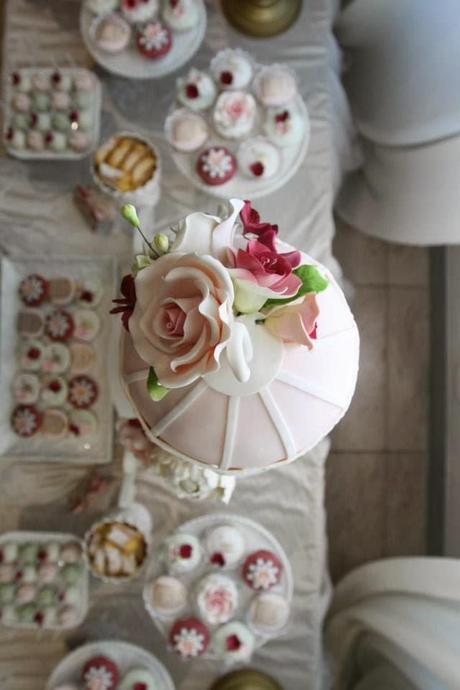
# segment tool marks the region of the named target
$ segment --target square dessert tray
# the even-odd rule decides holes
[[[3,257],[1,261],[0,336],[0,382],[3,397],[0,409],[0,455],[30,461],[61,462],[71,464],[103,464],[111,461],[113,434],[109,362],[107,355],[111,341],[112,319],[109,313],[115,292],[116,266],[112,258],[72,257],[35,257],[13,258]],[[18,289],[24,279],[32,276],[38,276],[59,288],[59,279],[67,283],[61,289],[75,288],[62,305],[51,302],[51,294],[40,304],[33,306],[25,305],[19,295]],[[56,314],[74,329],[59,340],[52,337]]]
[[[187,591],[187,603],[179,615],[167,616],[156,611],[149,599],[149,585],[159,577],[168,573],[167,567],[161,556],[161,546],[157,544],[147,568],[144,591],[144,602],[147,610],[159,631],[167,637],[176,619],[185,619],[197,615],[197,607],[194,599],[198,585],[203,578],[209,575],[223,575],[228,577],[235,583],[238,593],[238,604],[231,621],[247,624],[250,605],[261,592],[250,588],[242,577],[242,569],[245,559],[252,553],[264,551],[273,553],[281,562],[282,570],[279,582],[266,591],[281,596],[291,606],[293,594],[293,579],[291,565],[283,548],[276,538],[261,525],[250,519],[238,515],[222,513],[216,513],[202,516],[180,525],[173,535],[192,535],[198,539],[206,555],[192,571],[173,575],[181,580]],[[229,526],[238,529],[245,541],[244,551],[237,563],[221,568],[213,564],[210,558],[211,554],[206,550],[206,539],[213,529],[225,526]],[[253,629],[255,650],[271,639],[281,636],[289,623],[289,618],[283,629],[276,632],[263,632]],[[202,658],[222,660],[210,646]],[[221,626],[210,624],[212,634]]]
[[[113,640],[90,643],[76,649],[65,657],[55,668],[48,680],[46,690],[51,690],[66,685],[79,687],[82,682],[82,672],[85,666],[93,659],[97,660],[100,668],[104,660],[116,665],[121,682],[118,687],[124,687],[125,677],[128,672],[146,673],[150,675],[152,679],[149,686],[142,684],[142,687],[152,687],[152,682],[157,690],[175,690],[174,684],[167,670],[159,660],[147,651],[129,643]],[[141,676],[139,680],[139,684],[143,683],[147,680]]]
[[[96,147],[99,139],[102,95],[100,82],[94,73],[84,68],[69,67],[61,68],[30,67],[14,70],[6,81],[5,92],[4,143],[9,154],[22,160],[78,160],[84,158]]]
[[[83,558],[82,543],[75,535],[61,533],[17,531],[0,535],[0,551],[2,555],[0,567],[0,624],[7,627],[18,629],[63,631],[77,627],[86,617],[89,605],[89,574]]]
[[[113,74],[134,79],[148,79],[161,78],[178,69],[196,53],[202,42],[206,31],[207,19],[206,9],[203,0],[195,0],[199,16],[196,26],[190,29],[181,31],[171,28],[172,43],[171,48],[167,54],[154,59],[146,57],[140,53],[136,45],[135,35],[138,29],[156,19],[156,16],[147,21],[131,27],[131,36],[126,48],[118,52],[110,52],[103,49],[98,45],[96,34],[99,23],[104,21],[108,14],[95,15],[86,2],[82,2],[80,18],[80,29],[83,40],[88,51],[97,63]],[[122,16],[117,9],[110,14],[122,20]]]

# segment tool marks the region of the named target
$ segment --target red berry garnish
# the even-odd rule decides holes
[[[250,169],[254,176],[259,177],[263,174],[264,170],[264,165],[260,162],[259,161],[254,163],[250,166]]]
[[[79,111],[74,110],[70,112],[69,117],[70,121],[73,122],[77,122],[79,117],[78,112]]]
[[[45,137],[45,140],[46,144],[50,144],[53,142],[54,138],[54,136],[52,132],[48,132]]]
[[[70,424],[68,428],[70,432],[76,436],[78,436],[80,435],[80,431],[78,427],[79,426],[73,425],[75,424]]]
[[[63,601],[64,599],[64,593],[60,592],[62,593],[59,593],[58,598],[59,601]]]
[[[22,579],[23,574],[22,571],[17,571],[15,575],[15,581],[18,582]]]
[[[5,137],[7,141],[11,141],[12,140],[14,135],[14,131],[12,127],[10,127],[6,130]]]
[[[43,613],[39,612],[37,612],[34,617],[34,620],[36,624],[41,626],[42,625],[44,620],[44,616]]]
[[[59,84],[62,78],[60,73],[57,71],[55,71],[52,75],[51,79],[52,79],[53,84],[57,85],[58,84]]]
[[[275,120],[277,123],[281,123],[287,121],[289,118],[289,112],[286,110],[281,113],[280,113],[275,116]]]
[[[94,296],[92,292],[89,290],[83,290],[80,295],[79,297],[81,301],[90,302],[92,301]]]
[[[186,87],[186,95],[188,99],[194,99],[198,97],[199,95],[199,91],[196,85],[194,84],[187,84]]]
[[[148,688],[146,684],[142,682],[138,682],[134,684],[133,689],[134,690],[148,690]],[[145,1],[147,0],[143,0]]]
[[[38,560],[42,562],[46,560],[47,556],[45,551],[44,550],[40,550],[37,555]]]
[[[36,360],[40,357],[41,352],[39,348],[38,348],[33,347],[28,350],[27,355],[29,359]]]
[[[224,567],[225,565],[225,560],[224,556],[220,553],[216,552],[211,556],[210,561],[213,565],[217,565],[220,567]]]
[[[191,545],[189,544],[185,544],[180,547],[179,552],[180,557],[184,559],[187,559],[191,558],[193,549]]]
[[[241,646],[241,642],[237,635],[233,634],[235,635],[230,635],[226,640],[226,649],[229,651],[235,651],[239,650]]]
[[[172,8],[175,8],[178,4],[179,0],[170,0],[170,4]]]
[[[59,381],[58,380],[54,380],[49,383],[48,388],[51,391],[55,393],[58,393],[61,389],[62,387]]]
[[[20,74],[17,72],[13,72],[11,75],[11,81],[14,86],[18,86],[20,84],[21,80]]]
[[[30,125],[31,127],[35,127],[38,121],[38,117],[36,113],[32,113],[30,119]]]
[[[222,71],[220,75],[220,80],[222,84],[227,85],[231,85],[233,82],[233,74],[229,71]]]
[[[4,557],[3,550],[0,550],[0,564],[3,563],[4,559]]]
[[[126,4],[129,9],[132,9],[136,7],[136,0],[126,0]]]

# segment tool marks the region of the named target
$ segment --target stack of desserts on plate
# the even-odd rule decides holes
[[[98,118],[96,97],[98,86],[95,76],[85,69],[58,69],[54,70],[36,68],[36,70],[27,69],[14,71],[10,76],[10,101],[8,105],[5,134],[6,145],[14,151],[38,156],[48,152],[58,157],[69,153],[82,154],[89,152],[95,140],[95,130]]]
[[[77,440],[94,436],[98,427],[98,420],[91,409],[99,396],[99,386],[90,373],[96,361],[96,352],[92,344],[100,331],[101,321],[96,309],[103,297],[103,287],[98,280],[78,282],[65,276],[47,278],[38,274],[29,274],[18,285],[18,293],[21,305],[17,315],[17,331],[19,338],[17,353],[18,370],[12,382],[12,395],[15,402],[11,415],[11,426],[16,435],[24,439],[30,439],[38,433],[49,439],[73,438]]]
[[[264,180],[275,176],[279,170],[281,162],[281,151],[288,147],[298,147],[306,131],[306,113],[301,107],[296,80],[290,69],[282,65],[274,65],[257,68],[248,54],[240,50],[227,49],[217,54],[210,63],[210,73],[192,68],[187,75],[177,80],[177,107],[168,117],[165,124],[166,137],[173,148],[178,152],[190,154],[198,151],[195,164],[195,172],[206,185],[220,185],[230,180],[238,170],[248,178]]]
[[[154,619],[160,621],[167,632],[170,647],[183,658],[191,659],[207,653],[228,663],[249,661],[258,642],[279,635],[285,627],[289,617],[290,605],[280,584],[283,574],[283,565],[277,554],[265,548],[252,548],[247,545],[245,535],[238,527],[224,523],[205,531],[202,539],[192,534],[178,532],[169,537],[160,548],[164,573],[147,583],[144,589],[144,599],[148,610]]]
[[[173,42],[180,39],[180,34],[195,29],[199,21],[201,0],[165,0],[161,2],[157,0],[86,0],[86,6],[94,13],[95,17],[92,27],[92,41],[97,48],[108,54],[121,54],[134,42],[140,56],[150,60],[157,60],[167,55],[173,46]]]

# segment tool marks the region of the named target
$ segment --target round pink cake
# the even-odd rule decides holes
[[[185,219],[167,255],[173,270],[161,284],[174,286],[174,278],[183,275],[185,282],[196,268],[173,268],[174,257],[212,254],[229,269],[235,291],[230,327],[233,346],[217,346],[198,377],[188,383],[189,374],[176,382],[174,376],[164,374],[164,355],[151,347],[145,335],[153,321],[148,312],[150,296],[149,270],[155,284],[154,272],[159,267],[140,270],[134,281],[137,299],[123,315],[129,330],[124,330],[121,341],[121,373],[124,389],[136,415],[152,441],[173,454],[219,471],[246,474],[264,470],[293,460],[309,451],[329,434],[348,409],[355,389],[359,359],[359,334],[352,314],[340,288],[329,271],[306,254],[294,251],[276,238],[277,226],[262,222],[248,203],[232,200],[233,211],[226,220],[203,214],[192,214]],[[303,275],[298,268],[281,282],[269,284],[280,290],[274,303],[269,300],[260,309],[248,307],[238,287],[253,286],[267,296],[264,279],[272,281],[273,276],[247,274],[254,264],[254,256],[247,257],[246,252],[259,250],[261,242],[293,263],[314,268],[328,286],[315,293],[296,298],[292,275]],[[298,307],[307,299],[311,299],[314,310],[308,333],[298,338]],[[170,389],[162,399],[154,400],[147,384],[153,354],[159,383]],[[270,257],[263,250],[256,258],[270,271]],[[210,232],[201,234],[195,230],[197,222],[209,224]],[[228,247],[222,247],[216,240],[218,234]],[[182,253],[195,248],[194,255]],[[177,314],[173,325],[167,328],[177,328]],[[199,236],[201,245],[193,247]],[[182,305],[176,293],[172,297]]]

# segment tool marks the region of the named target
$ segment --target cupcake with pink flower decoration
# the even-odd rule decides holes
[[[136,44],[139,51],[144,57],[151,59],[158,59],[164,57],[171,50],[173,38],[170,29],[159,21],[154,21],[146,24],[142,27],[138,29],[136,36]]]
[[[210,639],[210,634],[208,628],[201,621],[196,618],[189,618],[176,621],[172,627],[169,634],[169,641],[172,649],[182,657],[186,659],[192,659],[200,656],[205,652],[208,647]]]
[[[196,171],[199,176],[207,185],[214,186],[223,184],[228,181],[234,176],[237,166],[235,157],[226,147],[220,146],[213,146],[201,152],[197,160],[196,167]]]
[[[255,123],[257,111],[255,99],[251,94],[241,91],[231,91],[223,93],[218,97],[213,114],[213,122],[216,130],[222,137],[233,139],[239,139],[249,134],[253,128]]]
[[[211,625],[220,625],[225,623],[233,618],[237,609],[239,600],[238,591],[235,582],[229,577],[225,575],[217,573],[213,573],[204,577],[198,584],[196,594],[196,605],[201,618],[207,623]]]
[[[248,586],[255,590],[260,590],[267,591],[274,587],[280,581],[283,568],[282,564],[278,557],[270,551],[266,550],[259,550],[249,555],[243,565],[242,574],[244,580]]]

